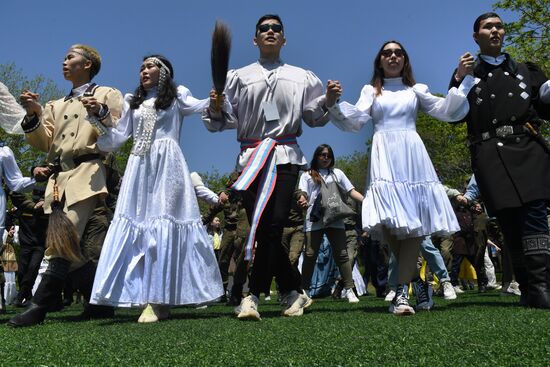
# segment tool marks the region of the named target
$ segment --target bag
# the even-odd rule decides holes
[[[332,173],[333,181],[327,184],[322,180],[321,187],[321,205],[323,209],[323,225],[326,226],[336,221],[356,214],[354,210],[349,207],[345,202],[344,197],[341,191],[334,173]]]
[[[4,250],[2,253],[1,260],[3,268],[5,272],[17,272],[18,270],[18,266],[16,257],[15,250],[12,244],[8,243],[7,242],[4,246]]]
[[[316,222],[320,221],[323,217],[324,211],[322,205],[322,195],[323,194],[319,193],[315,200],[310,213],[310,221],[312,222]]]

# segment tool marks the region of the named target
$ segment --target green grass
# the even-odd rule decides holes
[[[437,297],[435,310],[410,317],[396,317],[387,313],[388,303],[373,297],[361,297],[361,303],[353,305],[330,299],[317,300],[303,317],[285,318],[280,316],[280,306],[274,301],[261,303],[259,310],[262,316],[262,322],[242,322],[233,317],[232,308],[221,305],[211,306],[204,310],[185,308],[174,309],[170,320],[154,324],[137,324],[138,309],[120,309],[114,319],[79,322],[72,320],[81,312],[81,306],[75,305],[64,311],[50,314],[42,326],[20,329],[13,329],[0,325],[0,366],[74,366],[89,365],[147,366],[151,365],[228,366],[399,366],[411,365],[496,366],[544,366],[550,364],[550,311],[527,309],[517,306],[518,297],[504,297],[495,292],[484,294],[469,292],[452,301],[445,301]],[[0,316],[1,325],[17,312],[14,308],[8,308],[9,314]]]

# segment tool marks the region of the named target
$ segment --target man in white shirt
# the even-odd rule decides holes
[[[246,247],[246,259],[254,260],[249,282],[250,293],[235,310],[239,318],[259,320],[260,316],[257,310],[259,294],[270,287],[273,275],[275,276],[281,293],[285,295],[286,306],[282,313],[286,316],[300,316],[311,301],[300,289],[300,273],[291,266],[288,255],[281,244],[281,239],[284,223],[288,217],[299,170],[308,163],[295,139],[302,134],[302,120],[311,127],[324,126],[329,120],[322,83],[312,72],[286,64],[280,57],[280,52],[286,41],[283,24],[279,16],[269,14],[261,17],[256,25],[254,44],[259,48],[260,56],[258,61],[239,69],[229,71],[225,91],[225,104],[221,112],[214,109],[216,94],[212,90],[210,107],[203,112],[203,120],[209,131],[221,131],[227,129],[237,129],[237,137],[241,144],[241,150],[237,162],[237,170],[242,173],[232,188],[243,191],[244,204],[251,223],[251,230]]]

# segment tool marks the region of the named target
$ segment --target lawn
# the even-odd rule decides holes
[[[353,305],[330,299],[318,299],[303,317],[285,318],[280,316],[280,307],[274,300],[260,304],[261,322],[242,322],[233,317],[232,308],[219,304],[200,310],[189,308],[175,308],[171,320],[153,324],[136,324],[140,311],[135,309],[119,309],[114,319],[81,322],[73,320],[81,311],[81,305],[74,305],[63,311],[50,314],[46,322],[38,327],[15,329],[0,324],[0,366],[104,366],[109,365],[128,366],[171,365],[208,366],[375,366],[382,365],[397,366],[414,365],[492,366],[513,365],[545,366],[550,364],[550,311],[526,309],[516,305],[518,297],[505,297],[496,292],[482,294],[467,292],[454,301],[445,301],[438,296],[435,309],[409,317],[396,317],[387,313],[388,303],[371,296],[361,298],[361,303]],[[17,311],[10,306],[7,315],[0,315],[0,323],[4,324]]]

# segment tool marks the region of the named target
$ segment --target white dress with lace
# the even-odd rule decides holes
[[[91,298],[91,303],[127,307],[136,305],[155,304],[177,305],[202,303],[220,297],[223,293],[222,282],[214,252],[203,224],[189,171],[179,143],[180,134],[183,117],[192,113],[198,113],[208,105],[208,100],[196,100],[186,87],[179,86],[177,98],[169,108],[156,112],[156,118],[146,119],[147,114],[154,116],[155,92],[151,93],[138,109],[132,110],[129,106],[131,95],[125,95],[123,115],[116,128],[109,128],[108,133],[98,138],[98,146],[105,151],[115,151],[131,136],[134,140],[134,146],[126,167],[113,220],[107,234],[100,257]]]
[[[458,222],[442,185],[439,180],[423,143],[416,130],[416,120],[419,109],[436,118],[445,121],[459,120],[468,113],[468,104],[464,87],[452,88],[444,99],[430,94],[426,85],[420,84],[409,87],[403,84],[400,77],[384,80],[384,88],[381,95],[376,96],[374,88],[370,85],[365,86],[356,105],[343,102],[330,109],[331,117],[334,124],[344,131],[358,131],[365,124],[372,121],[374,129],[370,154],[366,193],[362,208],[362,227],[377,238],[381,238],[381,227],[384,226],[399,239],[424,236],[432,234],[447,235],[459,230]]]

